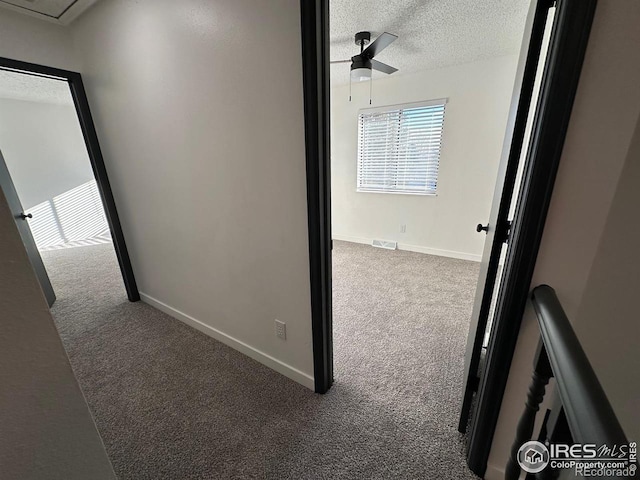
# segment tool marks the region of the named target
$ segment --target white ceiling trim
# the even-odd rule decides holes
[[[61,3],[66,4],[62,10],[61,14],[57,16],[46,13],[51,6],[50,4],[39,7],[38,3],[45,3],[47,0],[24,0],[20,1],[16,0],[0,0],[0,7],[19,13],[21,13],[51,23],[67,26],[99,0],[67,0]]]

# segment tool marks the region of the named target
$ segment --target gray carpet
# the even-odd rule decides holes
[[[476,479],[465,467],[461,438],[456,429],[461,390],[464,348],[478,267],[475,263],[407,252],[394,252],[336,241],[334,252],[334,323],[336,383],[328,394],[320,396],[199,332],[140,302],[133,304],[127,301],[111,244],[42,253],[58,297],[53,309],[55,320],[119,479],[218,479],[235,478],[292,479]]]

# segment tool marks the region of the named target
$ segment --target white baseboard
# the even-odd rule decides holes
[[[481,255],[473,254],[462,252],[446,250],[400,243],[398,245],[398,249],[427,254],[446,257],[477,262],[481,262]]]
[[[314,381],[313,377],[267,354],[188,315],[140,291],[141,300],[176,319],[225,344],[270,368],[295,381],[312,390],[315,389]]]
[[[371,245],[373,240],[368,238],[362,237],[334,234],[336,233],[332,234],[332,239],[335,240],[344,241],[353,243],[366,244]]]
[[[433,248],[402,243],[398,242],[398,249],[408,251],[446,257],[479,262],[481,261],[481,255]],[[332,234],[332,238],[335,240],[371,245],[373,240],[374,239],[369,238],[336,234]]]

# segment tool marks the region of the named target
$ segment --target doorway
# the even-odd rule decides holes
[[[69,255],[90,258],[106,248],[107,255],[115,253],[128,299],[133,302],[140,299],[107,175],[80,75],[76,73],[7,59],[0,60],[0,185],[12,211],[20,234],[49,306],[56,301],[56,290],[52,284],[48,269],[63,271],[65,267],[57,268],[57,264]],[[86,248],[98,249],[87,253]]]
[[[331,193],[333,330],[335,384],[356,386],[361,396],[385,401],[385,396],[394,398],[397,423],[408,422],[423,433],[412,438],[417,442],[425,438],[439,438],[443,443],[460,444],[460,450],[443,452],[440,460],[465,466],[461,436],[455,427],[460,415],[460,395],[464,388],[464,354],[487,231],[475,229],[488,223],[528,10],[528,0],[514,1],[504,13],[509,29],[499,38],[494,35],[500,20],[488,9],[468,10],[461,1],[441,21],[449,27],[444,36],[432,19],[433,5],[412,3],[397,7],[398,13],[379,13],[382,3],[369,0],[367,7],[354,12],[344,0],[330,0]],[[366,55],[375,48],[375,60],[391,67],[362,73],[349,59],[356,54]],[[444,40],[456,37],[457,48],[450,48]],[[476,26],[473,36],[468,33],[467,25]]]
[[[472,471],[480,476],[484,474],[511,360],[535,262],[586,46],[596,1],[562,0],[555,3],[556,13],[551,22],[548,15],[555,2],[534,0],[530,5],[516,78],[492,208],[487,223],[478,225],[479,230],[487,233],[467,346],[463,413],[460,418],[459,430],[466,430],[468,418],[472,419],[468,434],[467,461]],[[317,392],[325,393],[333,382],[332,294],[331,169],[329,155],[330,147],[329,4],[323,0],[301,3],[304,70],[310,260],[315,380]],[[541,77],[539,99],[535,105],[532,99],[547,24],[551,25],[548,52]],[[495,297],[495,304],[483,370],[479,368],[490,307]],[[499,287],[494,291],[502,246],[508,243]],[[523,165],[521,187],[515,191],[519,165]],[[513,198],[518,198],[511,223],[508,218]],[[530,140],[525,140],[527,125],[530,124]],[[476,398],[475,407],[471,410],[470,398]]]

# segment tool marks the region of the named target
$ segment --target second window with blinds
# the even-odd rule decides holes
[[[446,99],[440,99],[413,104],[390,106],[363,110],[359,112],[358,143],[357,192],[399,193],[403,194],[436,195]]]

